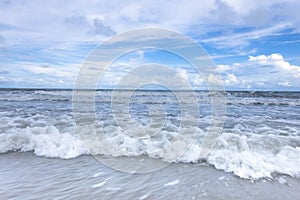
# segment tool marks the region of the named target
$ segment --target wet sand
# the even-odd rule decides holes
[[[216,169],[210,166],[206,166],[198,164],[185,164],[183,163],[173,164],[160,170],[143,174],[133,174],[117,171],[102,164],[97,160],[91,156],[81,156],[77,158],[66,160],[53,158],[37,157],[31,152],[21,153],[12,152],[4,154],[0,154],[0,195],[1,199],[212,199],[216,200],[235,199],[299,199],[300,193],[300,180],[286,176],[278,175],[272,180],[265,179],[254,181],[241,179],[231,174]]]

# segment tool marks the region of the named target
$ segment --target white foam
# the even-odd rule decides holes
[[[168,183],[164,184],[164,187],[177,185],[177,184],[181,181],[177,179],[173,181]]]
[[[100,172],[93,175],[94,178],[99,176],[103,174],[104,173]]]
[[[92,188],[96,188],[101,187],[106,184],[106,182],[112,178],[113,177],[110,177],[106,179],[100,183],[93,185]]]
[[[256,179],[267,177],[272,178],[274,173],[284,174],[292,176],[300,176],[300,147],[296,147],[300,142],[300,138],[295,136],[289,136],[283,137],[275,135],[268,135],[264,136],[256,135],[242,136],[231,133],[223,133],[220,138],[213,151],[205,158],[200,158],[201,143],[205,135],[203,131],[198,128],[197,132],[199,136],[196,141],[192,134],[188,133],[193,129],[182,129],[177,132],[173,132],[163,131],[154,137],[141,137],[135,138],[126,134],[126,130],[122,130],[116,127],[109,127],[105,129],[106,131],[115,132],[104,136],[98,135],[97,131],[90,127],[84,129],[86,138],[81,138],[70,129],[64,131],[60,130],[54,126],[45,126],[43,127],[9,128],[5,133],[0,134],[0,153],[4,153],[10,151],[32,151],[39,156],[54,157],[66,159],[73,158],[87,153],[114,156],[137,156],[145,154],[153,158],[160,158],[168,162],[175,162],[196,163],[204,159],[211,165],[218,169],[233,173],[241,178]],[[82,143],[82,139],[84,139],[84,146]],[[85,147],[89,147],[89,152]],[[38,121],[33,122],[38,124]],[[99,175],[95,174],[95,177]]]
[[[242,178],[246,178],[257,179],[261,178],[266,177],[272,178],[272,173],[286,174],[291,176],[295,176],[300,174],[300,162],[299,158],[300,154],[300,148],[298,147],[294,148],[290,147],[284,147],[278,154],[274,154],[267,152],[260,152],[262,153],[248,151],[236,152],[228,150],[216,150],[210,154],[207,161],[218,169],[221,169],[227,172],[232,172],[236,175]]]
[[[142,196],[138,199],[140,200],[143,200],[147,198],[149,195],[150,194],[146,194]]]
[[[278,180],[279,183],[282,184],[287,184],[287,180],[282,177],[279,177]]]
[[[121,189],[122,188],[116,187],[108,187],[104,189],[107,191],[117,191]]]
[[[24,129],[19,128],[11,129],[5,134],[0,134],[0,153],[4,153],[10,151],[33,151],[37,156],[56,157],[66,159],[73,158],[83,154],[87,154],[87,151],[82,144],[80,139],[73,134],[66,132],[61,134],[56,127],[52,126],[47,126],[45,127],[34,127],[30,128],[28,127]]]

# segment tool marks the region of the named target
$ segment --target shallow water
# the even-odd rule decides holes
[[[76,130],[72,110],[72,90],[0,90],[0,153],[5,153],[11,151],[33,151],[35,155],[65,159],[69,159],[88,154],[113,156],[137,156],[144,155],[162,160],[168,163],[204,163],[227,172],[230,172],[239,177],[249,179],[273,178],[277,174],[288,175],[294,177],[300,177],[300,92],[227,92],[226,118],[222,134],[214,148],[207,157],[200,156],[201,146],[211,119],[210,95],[219,95],[200,91],[195,93],[199,104],[199,110],[190,110],[189,116],[183,116],[180,109],[182,105],[188,106],[195,103],[188,92],[183,92],[184,100],[180,105],[173,93],[158,91],[137,91],[129,101],[129,113],[135,124],[128,123],[126,127],[117,126],[112,112],[111,97],[112,91],[98,91],[95,98],[97,126],[103,132],[99,133],[93,126],[84,128],[84,132],[79,134]],[[164,126],[159,134],[147,137],[153,128],[145,127],[151,120],[149,113],[154,105],[166,110]],[[200,125],[180,128],[180,121],[184,117],[187,122],[193,124],[198,113]],[[114,102],[117,106],[125,102],[122,96]],[[184,149],[184,153],[175,153],[180,148]],[[88,109],[86,113],[88,120],[91,113]]]
[[[198,164],[192,164],[176,163],[157,171],[143,174],[134,174],[126,173],[114,170],[105,166],[91,156],[81,156],[77,158],[65,160],[54,158],[37,157],[32,152],[22,153],[16,153],[12,152],[0,155],[0,195],[1,199],[103,199],[218,199],[222,200],[229,199],[294,199],[298,199],[300,192],[300,180],[285,176],[276,176],[273,180],[265,179],[257,181],[253,181],[241,179],[229,173],[226,173],[221,170],[217,170],[212,167]]]

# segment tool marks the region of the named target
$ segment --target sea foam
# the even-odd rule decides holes
[[[151,91],[140,91],[132,97],[129,108],[132,118],[137,121],[138,126],[123,128],[116,126],[111,111],[111,91],[96,91],[95,103],[98,127],[86,126],[80,130],[76,128],[72,114],[72,90],[0,90],[0,153],[5,153],[11,151],[31,151],[38,156],[52,157],[64,159],[69,159],[88,154],[97,155],[104,155],[113,157],[124,156],[137,156],[144,155],[171,163],[181,162],[186,163],[195,163],[204,162],[214,167],[234,174],[240,177],[249,179],[272,178],[276,174],[283,174],[293,176],[300,176],[300,103],[299,92],[227,92],[227,112],[223,131],[214,147],[205,157],[201,154],[202,144],[206,136],[207,128],[211,119],[210,106],[210,95],[215,95],[207,92],[196,92],[200,109],[200,122],[198,127],[179,127],[181,117],[177,102],[171,92]],[[148,111],[154,105],[159,105],[166,108],[167,119],[164,127],[157,135],[147,134],[158,131],[146,126],[149,121]],[[194,104],[188,92],[184,92],[183,104]],[[123,104],[125,100],[120,97],[114,102]],[[186,120],[193,122],[195,118],[191,115]],[[88,109],[86,115],[90,115]]]
[[[117,127],[107,127],[106,129],[116,133],[97,137],[97,133],[87,133],[87,138],[81,138],[78,134],[67,132],[60,132],[55,126],[44,126],[46,127],[17,128],[11,129],[6,133],[0,134],[0,152],[3,153],[11,151],[32,151],[39,156],[53,157],[65,159],[75,158],[81,155],[87,154],[115,156],[139,156],[145,154],[153,158],[158,158],[170,163],[174,162],[195,163],[204,161],[218,169],[233,173],[241,178],[256,179],[267,177],[271,179],[274,173],[284,174],[292,176],[299,176],[300,172],[300,148],[296,146],[300,144],[300,138],[291,136],[283,138],[281,136],[271,135],[263,137],[259,135],[246,136],[242,136],[231,133],[223,133],[212,151],[204,158],[200,156],[202,138],[205,138],[205,134],[202,130],[198,129],[198,136],[201,136],[197,140],[189,135],[189,129],[181,129],[177,133],[173,132],[162,131],[159,136],[149,137],[135,138],[126,134],[126,132]]]

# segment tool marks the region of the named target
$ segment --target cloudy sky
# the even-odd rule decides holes
[[[80,68],[90,53],[94,49],[102,42],[118,34],[137,28],[151,27],[166,28],[182,33],[190,37],[203,47],[213,60],[217,67],[215,71],[220,73],[226,89],[249,90],[300,90],[300,0],[266,0],[262,1],[254,0],[210,0],[188,1],[184,0],[170,1],[155,1],[151,0],[137,1],[109,1],[99,0],[95,1],[57,0],[48,1],[26,0],[0,0],[0,87],[8,87],[25,88],[29,87],[46,88],[72,88]],[[108,71],[103,82],[103,87],[108,87],[122,75],[120,71],[125,72],[133,67],[150,62],[160,63],[174,67],[178,76],[182,77],[192,83],[193,87],[202,87],[203,81],[198,74],[193,73],[185,62],[165,52],[151,50],[131,52],[116,61],[112,64],[113,68]]]

